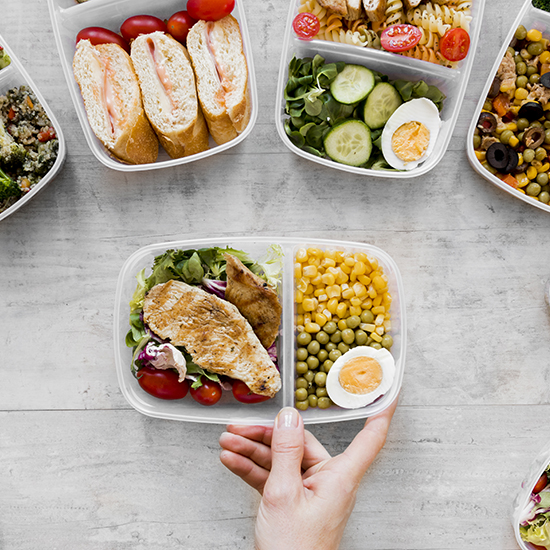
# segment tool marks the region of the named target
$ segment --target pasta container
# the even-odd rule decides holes
[[[546,469],[550,463],[550,441],[539,453],[530,465],[529,469],[522,482],[520,488],[513,501],[511,517],[512,521],[512,525],[517,542],[520,548],[524,550],[534,550],[536,547],[530,543],[523,541],[520,534],[520,519],[529,501],[532,490],[542,474]]]
[[[360,409],[346,410],[334,405],[327,409],[311,408],[301,413],[305,424],[325,423],[369,417],[386,409],[396,398],[401,387],[405,363],[406,335],[405,306],[401,276],[393,259],[384,251],[374,246],[362,243],[313,239],[299,240],[290,238],[270,237],[224,237],[153,244],[140,249],[128,258],[121,270],[117,285],[114,318],[114,339],[116,370],[121,390],[128,403],[138,411],[149,416],[172,420],[225,424],[234,423],[253,425],[271,425],[282,406],[294,406],[295,384],[295,357],[296,353],[294,293],[294,258],[296,250],[303,246],[314,246],[324,249],[337,249],[355,252],[364,252],[369,256],[377,259],[388,279],[388,288],[393,298],[391,307],[392,335],[394,342],[391,352],[395,360],[396,371],[393,383],[389,391],[376,401]],[[148,276],[155,257],[170,249],[194,249],[214,246],[235,248],[247,252],[252,260],[259,260],[273,243],[279,245],[284,252],[283,277],[278,291],[282,307],[282,316],[277,343],[278,366],[281,376],[282,387],[275,397],[259,404],[244,404],[236,401],[230,391],[224,391],[221,400],[213,406],[205,407],[194,401],[189,394],[183,399],[175,401],[165,401],[154,397],[143,391],[131,371],[132,350],[125,345],[125,336],[129,329],[129,303],[136,287],[135,275],[145,267]]]
[[[477,106],[467,134],[467,152],[470,163],[476,172],[484,178],[492,183],[504,191],[521,200],[546,212],[550,212],[550,204],[545,204],[534,198],[529,196],[507,184],[484,168],[476,156],[473,144],[473,138],[478,120],[493,81],[502,60],[518,26],[523,24],[527,30],[532,28],[540,30],[548,38],[550,38],[550,13],[537,9],[532,6],[532,0],[525,0],[523,5],[502,46],[489,75],[487,82],[484,88]]]
[[[373,48],[317,39],[305,41],[298,38],[292,28],[292,23],[302,4],[302,0],[291,0],[284,40],[279,75],[275,119],[278,132],[285,145],[294,153],[313,162],[342,171],[373,177],[400,179],[415,177],[425,174],[434,168],[442,159],[449,145],[462,103],[473,64],[479,36],[485,4],[485,0],[473,0],[471,10],[471,21],[469,25],[470,45],[469,52],[466,58],[450,67]],[[284,91],[288,78],[289,63],[294,56],[299,58],[313,57],[318,53],[328,62],[342,62],[361,65],[388,76],[390,80],[405,79],[415,82],[422,80],[431,85],[437,86],[446,96],[443,108],[440,113],[441,125],[436,145],[430,156],[422,163],[410,171],[378,170],[350,166],[317,156],[301,149],[292,143],[285,132],[284,121],[289,117],[285,113]]]
[[[31,88],[48,116],[55,130],[59,145],[57,157],[55,162],[49,171],[29,192],[24,195],[14,204],[4,211],[0,213],[0,221],[12,214],[31,200],[54,179],[63,166],[66,154],[66,147],[65,142],[61,128],[56,118],[36,86],[16,56],[7,44],[5,40],[0,35],[0,44],[8,54],[11,59],[11,63],[6,67],[0,70],[0,95],[5,95],[11,88],[25,85]]]
[[[48,4],[56,42],[67,84],[86,140],[95,157],[103,164],[111,169],[128,172],[151,170],[180,165],[203,159],[227,150],[243,141],[252,131],[258,115],[258,100],[251,45],[243,7],[240,0],[237,0],[232,15],[238,20],[242,36],[243,48],[248,63],[248,83],[251,107],[249,124],[236,138],[222,145],[217,145],[210,136],[210,148],[204,152],[172,160],[159,143],[159,155],[156,162],[136,165],[124,163],[112,155],[95,135],[89,125],[79,87],[74,78],[72,67],[77,33],[84,28],[95,26],[103,27],[118,33],[121,24],[129,17],[142,14],[154,15],[164,20],[169,18],[173,13],[186,9],[187,0],[157,0],[153,2],[146,0],[94,0],[79,4],[74,0],[48,0]]]

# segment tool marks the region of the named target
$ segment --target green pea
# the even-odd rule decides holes
[[[329,354],[329,359],[334,362],[342,355],[342,352],[338,349],[334,349],[336,350],[332,350]]]
[[[330,340],[332,342],[338,344],[342,339],[341,331],[339,330],[338,330],[333,334],[331,335]]]
[[[484,104],[483,109],[486,111],[492,111],[492,103],[490,100],[486,100]]]
[[[362,346],[366,344],[368,337],[367,333],[360,329],[355,331],[355,343],[360,346]]]
[[[312,407],[317,407],[318,403],[318,399],[316,395],[315,394],[311,394],[308,396],[309,406]]]
[[[540,193],[541,189],[541,187],[538,183],[534,182],[532,182],[527,186],[526,190],[526,194],[530,196],[536,196]]]
[[[539,148],[535,149],[535,158],[539,161],[543,161],[547,156],[547,150],[542,147],[537,147]]]
[[[374,320],[374,314],[369,310],[364,310],[361,314],[361,319],[362,323],[372,323]]]
[[[535,121],[531,123],[531,127],[540,128],[542,128],[542,124],[538,121]]]
[[[519,133],[517,137],[520,142],[523,142],[524,132],[520,132],[522,133]]]
[[[343,342],[342,342],[338,344],[338,350],[343,354],[348,352],[350,348],[348,344],[346,344]]]
[[[315,386],[314,388],[313,384],[309,384],[307,389],[308,395],[314,394],[315,392]]]
[[[544,143],[546,144],[550,144],[550,128],[549,128],[545,130],[545,136]],[[546,124],[550,124],[549,122],[544,123]]]
[[[317,357],[313,356],[309,356],[306,361],[307,364],[311,370],[314,370],[318,368],[319,364],[319,360]]]
[[[516,71],[518,75],[524,75],[527,71],[527,67],[526,63],[522,61],[522,62],[517,63],[516,67]]]
[[[548,173],[544,172],[540,173],[539,173],[536,178],[536,181],[541,187],[547,185],[549,180]]]
[[[309,404],[308,400],[303,400],[305,401],[296,401],[295,403],[295,407],[296,409],[304,411],[308,409],[309,408]]]
[[[310,383],[313,381],[315,374],[315,373],[311,370],[304,374],[303,378],[309,383]]]
[[[307,359],[308,355],[308,353],[307,348],[303,347],[301,347],[297,349],[296,353],[296,357],[298,361],[304,361]]]
[[[529,120],[525,118],[519,118],[516,123],[519,131],[522,131],[529,127]]]
[[[353,329],[357,328],[360,325],[361,321],[360,317],[356,315],[354,315],[347,318],[346,321],[348,328]]]
[[[527,37],[527,32],[526,28],[522,25],[521,25],[517,27],[517,28],[514,35],[517,40],[523,40]]]
[[[342,331],[342,340],[345,344],[349,345],[354,342],[355,338],[355,334],[353,330],[349,328]]]
[[[324,332],[330,335],[336,332],[337,328],[337,324],[333,321],[329,321],[324,325],[323,330]]]
[[[533,56],[536,56],[541,54],[544,50],[544,45],[540,42],[531,42],[527,47],[528,52]]]
[[[382,338],[381,344],[383,348],[389,349],[392,347],[393,343],[393,339],[391,335],[387,334],[385,334]]]
[[[521,56],[517,51],[514,56],[514,61],[516,65],[520,62],[523,62],[523,58]]]
[[[308,393],[306,389],[304,388],[297,388],[295,392],[295,397],[297,401],[302,401],[308,398]]]
[[[317,359],[318,358],[320,363],[322,364],[327,358],[328,360],[328,351],[325,350],[327,349],[321,349],[317,355]]]
[[[497,170],[491,166],[489,164],[486,160],[482,164],[483,167],[488,171],[493,174],[497,174]]]
[[[309,368],[306,362],[302,361],[300,361],[296,363],[296,371],[298,374],[302,374],[306,373],[309,369]]]
[[[322,345],[326,345],[329,341],[329,336],[327,332],[323,330],[317,333],[315,337],[317,341],[318,342]]]
[[[546,191],[542,192],[541,192],[538,197],[541,202],[545,204],[548,204],[550,201],[550,193]]]
[[[549,192],[550,194],[550,185],[547,184],[547,185],[542,186],[541,188],[541,192]]]
[[[477,135],[474,135],[473,138],[473,143],[474,149],[479,149],[481,146],[482,141],[481,136]]]
[[[528,66],[526,71],[526,75],[529,77],[537,73],[537,71],[536,67],[532,66]]]
[[[325,347],[326,351],[330,353],[333,350],[337,348],[337,347],[336,343],[330,342],[328,343],[327,343]]]
[[[532,149],[526,148],[523,152],[523,158],[524,162],[529,163],[531,163],[535,158],[535,151]]]
[[[298,345],[303,346],[307,346],[310,342],[312,338],[310,334],[304,331],[305,332],[300,332],[297,337],[297,341]]]
[[[296,388],[307,388],[309,383],[308,382],[305,378],[301,377],[298,377],[296,380]]]
[[[330,399],[328,397],[322,396],[324,397],[319,397],[317,404],[318,408],[322,409],[326,409],[330,407],[332,403]]]
[[[538,84],[540,80],[540,75],[538,74],[534,74],[529,77],[529,83],[533,85],[536,84]]]
[[[324,397],[328,395],[326,388],[327,387],[318,387],[315,392],[318,398],[320,397]]]
[[[510,130],[506,130],[501,133],[500,138],[501,143],[506,145],[508,144],[510,139],[514,136],[513,132]]]
[[[507,53],[508,53],[512,56],[516,55],[515,54],[515,52],[514,48],[510,47],[507,48]]]
[[[375,349],[382,349],[382,348],[381,344],[377,342],[374,342],[370,344],[370,348],[371,347]]]
[[[521,57],[525,60],[529,60],[533,57],[529,53],[527,49],[523,48],[520,52]]]
[[[526,88],[527,85],[529,81],[528,77],[524,75],[521,75],[517,77],[516,82],[516,87],[519,88]]]
[[[307,350],[310,355],[316,355],[320,350],[320,343],[316,340],[312,340],[307,347]]]
[[[316,383],[318,387],[324,387],[326,384],[326,379],[327,377],[325,372],[317,372],[314,379],[315,385]]]

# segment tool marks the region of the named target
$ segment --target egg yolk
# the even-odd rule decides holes
[[[430,138],[430,132],[425,125],[417,121],[410,121],[400,126],[394,133],[392,137],[392,148],[396,156],[401,160],[405,162],[409,162],[419,160],[424,154],[429,144]]]
[[[378,361],[370,357],[356,357],[349,360],[342,368],[339,374],[339,382],[343,389],[349,393],[356,394],[365,394],[370,393],[376,389],[382,382],[383,374],[382,369]]]

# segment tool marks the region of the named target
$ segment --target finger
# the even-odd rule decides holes
[[[367,420],[365,426],[357,435],[343,454],[348,459],[350,476],[355,483],[359,482],[384,445],[390,424],[397,405],[398,399],[397,397],[390,406],[378,415],[372,417]]]
[[[253,488],[256,489],[261,495],[263,492],[264,486],[268,478],[269,472],[255,463],[250,459],[241,455],[228,450],[223,450],[220,454],[220,459],[223,465]]]
[[[269,446],[267,446],[260,442],[251,440],[239,435],[226,432],[221,434],[219,441],[220,446],[224,449],[248,458],[263,468],[269,470],[271,467],[271,450]]]
[[[303,488],[301,468],[304,451],[304,432],[303,421],[297,410],[292,407],[285,407],[279,413],[274,424],[271,444],[272,458],[271,473],[266,483],[264,496],[273,504],[277,505],[281,502],[288,502],[294,500],[303,494]]]
[[[271,445],[272,431],[272,427],[260,426],[231,425],[230,425],[227,426],[227,432],[235,434],[240,435],[249,439],[263,443],[270,446]]]
[[[331,458],[330,454],[328,452],[324,447],[315,437],[311,432],[305,430],[305,437],[304,454],[302,464],[303,469],[307,470],[320,463]]]

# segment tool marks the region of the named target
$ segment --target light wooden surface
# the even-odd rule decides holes
[[[115,376],[112,330],[116,278],[125,259],[141,246],[166,240],[247,234],[322,237],[370,242],[386,250],[399,265],[405,284],[409,343],[401,399],[386,446],[365,478],[341,548],[345,550],[517,549],[510,521],[510,505],[529,463],[550,437],[550,323],[543,297],[543,284],[550,276],[549,234],[550,216],[507,195],[475,174],[466,160],[465,137],[472,113],[501,43],[523,2],[519,0],[487,0],[476,62],[449,150],[441,163],[425,177],[401,181],[366,179],[323,168],[290,153],[277,135],[274,123],[275,89],[288,3],[267,0],[258,4],[245,0],[255,59],[260,103],[260,117],[250,137],[227,153],[178,168],[127,176],[103,167],[90,153],[77,119],[60,66],[45,0],[1,0],[1,33],[25,65],[62,124],[69,152],[63,171],[41,195],[0,224],[0,258],[0,550],[245,549],[252,548],[257,495],[219,464],[218,438],[224,427],[156,420],[140,415],[125,403]],[[363,423],[357,421],[311,428],[333,454],[343,450]]]

